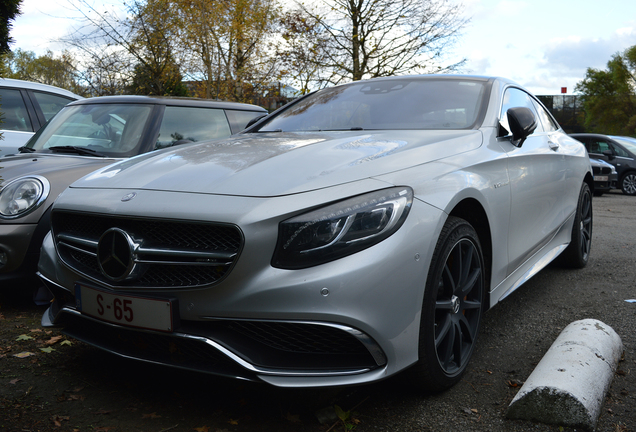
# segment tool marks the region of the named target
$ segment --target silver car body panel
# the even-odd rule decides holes
[[[262,380],[279,386],[317,386],[368,382],[392,375],[416,362],[424,287],[435,245],[447,218],[460,203],[475,202],[482,208],[488,220],[492,253],[489,306],[493,306],[555,258],[569,244],[580,186],[591,170],[584,146],[560,132],[534,134],[518,149],[506,138],[497,138],[501,95],[510,82],[496,80],[483,124],[478,130],[444,131],[368,131],[247,134],[212,143],[203,143],[132,158],[92,173],[72,185],[55,203],[55,210],[143,218],[152,215],[165,219],[227,223],[240,227],[245,244],[231,273],[217,285],[194,289],[161,290],[161,295],[178,297],[180,319],[202,322],[218,319],[273,320],[324,323],[356,329],[376,342],[386,357],[386,365],[369,371],[326,376],[296,375],[282,371],[254,372]],[[314,208],[353,196],[394,186],[412,187],[415,199],[404,225],[391,236],[366,250],[317,266],[292,271],[271,266],[280,222]],[[46,237],[42,250],[39,271],[44,279],[71,293],[80,275],[60,263],[51,236]],[[46,317],[46,324],[55,324],[66,312],[61,310]],[[131,192],[137,193],[133,200],[121,200]],[[226,355],[242,357],[232,352]]]

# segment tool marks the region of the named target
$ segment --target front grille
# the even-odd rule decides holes
[[[274,322],[238,321],[228,322],[228,328],[263,344],[282,351],[301,353],[328,354],[354,355],[367,353],[364,346],[352,336],[342,331],[332,327],[310,324]]]
[[[52,230],[60,259],[69,267],[88,278],[114,288],[181,288],[202,286],[217,283],[228,274],[236,260],[242,247],[243,239],[241,231],[236,226],[216,223],[202,223],[121,217],[116,217],[60,211],[52,213]],[[104,233],[114,227],[126,233],[138,246],[134,253],[135,267],[131,274],[121,280],[114,280],[103,275],[97,258],[98,242]]]
[[[595,175],[607,175],[611,174],[611,167],[604,166],[600,167],[596,166],[592,166],[594,176]]]
[[[386,364],[371,355],[369,347],[379,350],[376,343],[360,332],[357,338],[342,328],[310,323],[224,320],[202,322],[182,321],[175,333],[164,333],[127,328],[103,323],[80,315],[64,314],[63,321],[65,334],[102,349],[130,358],[208,373],[237,376],[253,379],[254,372],[250,372],[206,341],[214,341],[259,370],[266,370],[273,374],[300,373],[315,373],[328,375],[332,373],[353,374],[375,369]]]

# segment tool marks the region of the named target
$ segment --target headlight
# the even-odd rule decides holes
[[[396,187],[354,197],[292,218],[280,223],[277,246],[272,261],[274,267],[289,269],[298,269],[314,266],[338,259],[375,245],[390,236],[400,228],[409,212],[414,194],[409,187]]]
[[[46,178],[39,176],[23,177],[13,180],[5,185],[0,191],[0,218],[11,219],[23,216],[39,207],[46,199],[50,190],[50,184]]]

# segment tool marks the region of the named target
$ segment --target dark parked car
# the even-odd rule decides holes
[[[594,196],[601,196],[612,189],[616,189],[618,175],[615,167],[612,165],[602,160],[598,159],[590,158],[590,161],[594,176]]]
[[[126,158],[179,144],[227,137],[242,130],[251,119],[267,114],[266,110],[254,105],[193,99],[138,96],[110,96],[77,101],[66,106],[24,146],[19,149],[23,153],[0,158],[0,284],[4,285],[7,280],[22,279],[22,285],[32,277],[34,282],[41,241],[50,228],[50,207],[59,194],[71,183],[90,172]]]
[[[34,133],[67,104],[82,97],[64,89],[53,86],[27,81],[12,79],[0,79],[0,112],[2,116],[2,123],[0,123],[0,131],[2,135],[0,142],[0,156],[17,152],[18,148],[26,143]]]
[[[616,168],[618,176],[617,187],[621,189],[624,194],[631,195],[636,195],[636,139],[631,137],[596,134],[571,134],[570,136],[584,143],[591,158],[603,160],[611,164]]]

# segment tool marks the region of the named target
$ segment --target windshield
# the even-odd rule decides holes
[[[482,111],[487,81],[466,79],[386,79],[354,82],[350,84],[324,89],[308,96],[278,114],[271,120],[259,128],[258,132],[289,131],[378,130],[414,129],[466,129],[475,127],[483,116]]]
[[[77,148],[79,154],[87,154],[93,153],[118,157],[123,157],[138,153],[137,149],[140,143],[145,126],[153,107],[152,105],[134,104],[96,104],[92,105],[84,105],[68,106],[61,111],[24,146],[35,151],[41,151]],[[80,152],[84,149],[89,151]]]
[[[625,137],[611,137],[619,143],[623,145],[627,150],[633,154],[636,154],[636,140]]]

